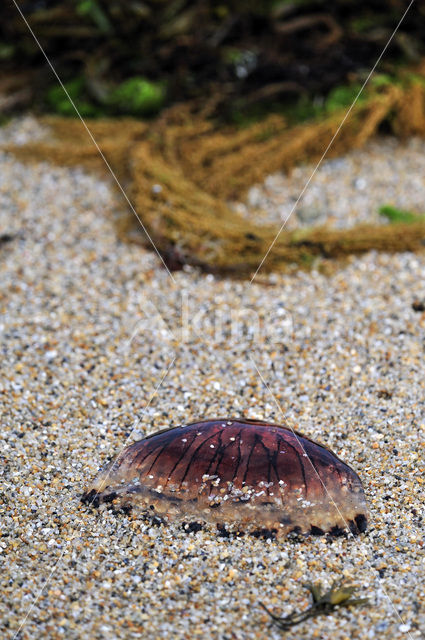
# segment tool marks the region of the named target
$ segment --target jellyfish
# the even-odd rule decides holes
[[[362,483],[355,471],[324,446],[284,426],[255,420],[226,418],[200,421],[156,432],[129,446],[101,470],[82,496],[83,502],[96,506],[107,501],[122,507],[140,505],[144,511],[154,515],[164,522],[192,520],[216,525],[220,530],[244,532],[268,531],[278,538],[292,532],[299,534],[341,534],[349,531],[356,536],[367,528],[367,506]]]

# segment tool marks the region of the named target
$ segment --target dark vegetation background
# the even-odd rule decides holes
[[[190,101],[201,111],[208,104],[212,113],[237,122],[261,116],[265,112],[293,106],[300,114],[321,105],[332,89],[362,81],[383,48],[407,6],[406,0],[278,0],[260,2],[252,0],[211,1],[159,0],[48,0],[20,1],[19,5],[58,73],[84,116],[127,114],[145,117],[155,115],[165,107],[177,102]],[[0,10],[0,111],[4,113],[29,107],[73,116],[73,111],[12,1],[3,0]],[[415,2],[380,66],[380,73],[395,74],[400,66],[413,65],[424,55],[425,3]]]
[[[19,0],[20,7],[83,117],[94,117],[89,126],[107,161],[129,190],[131,200],[166,264],[174,270],[190,263],[208,271],[243,276],[253,273],[273,242],[265,269],[310,268],[313,264],[375,249],[389,252],[424,250],[425,217],[387,205],[381,211],[393,224],[361,225],[348,229],[318,227],[282,232],[276,241],[276,229],[242,217],[228,202],[243,199],[250,187],[276,171],[288,172],[299,163],[319,161],[330,140],[334,140],[328,158],[362,146],[376,133],[390,133],[399,137],[425,136],[425,2],[417,0],[403,22],[341,131],[340,126],[364,81],[392,35],[408,5],[408,0],[283,0],[253,1],[161,0]],[[75,117],[72,104],[55,77],[12,0],[3,0],[0,6],[0,119],[26,109]],[[61,117],[48,119],[51,137],[11,149],[17,157],[102,169],[101,157],[78,120]],[[147,242],[132,211],[125,209],[117,221],[117,231],[124,240]],[[118,125],[114,116],[136,116]]]

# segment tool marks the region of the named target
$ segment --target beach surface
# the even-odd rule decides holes
[[[425,633],[424,549],[425,339],[425,256],[405,253],[391,256],[372,252],[349,261],[325,275],[317,271],[261,276],[255,282],[220,279],[191,268],[169,275],[153,251],[118,241],[114,221],[124,205],[108,178],[91,175],[82,169],[57,168],[46,164],[24,165],[0,152],[0,382],[1,448],[0,627],[2,638],[190,639],[235,640],[266,639],[420,639]],[[189,533],[178,523],[157,527],[136,511],[116,514],[105,506],[96,510],[81,504],[80,496],[100,467],[130,443],[158,429],[212,416],[257,418],[286,424],[329,447],[357,471],[363,482],[369,506],[369,527],[365,535],[334,538],[323,536],[274,540],[242,536],[220,537],[212,528]],[[357,596],[369,598],[369,606],[339,610],[306,622],[285,633],[272,626],[260,602],[280,616],[306,607],[310,600],[304,583],[321,583],[325,588],[340,580],[358,586]],[[0,141],[24,142],[39,133],[37,122],[27,117],[0,131]],[[417,175],[417,146],[385,141],[380,154],[402,154],[405,176]],[[425,177],[416,178],[414,195],[394,159],[395,203],[404,202],[400,194],[425,202]],[[364,206],[374,211],[382,204],[382,187],[355,185]],[[356,176],[338,182],[343,166],[333,161],[337,177],[330,173],[333,198],[355,205],[344,189]],[[267,194],[269,211],[272,197],[282,204],[281,178],[274,178]],[[368,153],[379,154],[379,140],[355,161],[367,167]]]

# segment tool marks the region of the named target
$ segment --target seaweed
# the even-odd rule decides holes
[[[142,2],[123,0],[34,0],[23,3],[21,9],[31,29],[62,80],[66,83],[77,77],[82,77],[94,104],[110,115],[123,113],[121,103],[117,108],[111,103],[106,111],[94,85],[109,85],[116,88],[133,77],[143,78],[155,84],[164,82],[168,89],[162,107],[197,99],[199,111],[212,96],[216,104],[215,116],[225,118],[234,111],[246,122],[246,111],[253,109],[252,117],[263,117],[268,108],[280,111],[284,102],[306,96],[313,112],[325,102],[334,89],[349,82],[359,83],[373,60],[377,59],[406,8],[404,0],[392,0],[389,8],[386,3],[350,2],[343,0],[327,3],[322,0],[267,0],[260,2],[229,0],[223,2],[146,0]],[[52,78],[42,53],[13,2],[0,4],[0,65],[3,76],[14,76],[23,71],[31,71],[25,82],[27,93],[13,109],[27,107],[38,110],[49,106],[44,99]],[[393,73],[399,65],[418,62],[425,51],[423,36],[425,13],[412,9],[405,17],[380,66],[387,75]],[[330,102],[341,97],[331,95]]]
[[[425,216],[399,216],[388,225],[359,225],[353,228],[339,230],[326,227],[318,227],[291,233],[273,226],[264,226],[243,218],[229,205],[229,201],[243,198],[250,187],[276,171],[289,171],[299,163],[319,161],[330,140],[334,140],[327,157],[339,156],[353,148],[360,148],[384,126],[398,136],[425,135],[425,86],[406,73],[398,84],[384,82],[368,88],[339,131],[340,124],[346,113],[346,108],[342,107],[306,122],[291,126],[283,116],[275,114],[244,128],[219,124],[210,117],[212,107],[206,104],[202,115],[192,103],[176,105],[148,123],[129,118],[118,120],[91,120],[87,124],[112,169],[128,191],[130,199],[156,247],[170,267],[191,264],[210,272],[247,276],[257,268],[273,242],[273,249],[262,266],[263,271],[281,270],[294,267],[311,268],[320,259],[342,258],[374,249],[388,252],[425,250]],[[46,118],[53,134],[50,139],[24,145],[2,147],[23,159],[46,160],[65,165],[85,165],[100,170],[105,168],[99,153],[80,122],[55,118]],[[146,238],[133,212],[126,209],[117,221],[120,238],[146,244]],[[353,95],[350,91],[337,97],[340,105]]]
[[[384,205],[379,208],[380,215],[384,216],[389,222],[393,224],[398,223],[414,223],[418,222],[425,221],[425,215],[421,215],[413,213],[412,212],[399,209],[391,205]]]
[[[64,84],[66,91],[59,85],[56,84],[51,86],[46,93],[46,101],[50,108],[56,113],[63,116],[75,117],[75,110],[68,97],[68,94],[83,117],[94,117],[102,112],[85,96],[85,82],[83,77],[76,77]]]
[[[107,98],[107,103],[114,108],[115,112],[138,116],[148,116],[153,115],[159,112],[164,104],[165,94],[165,90],[163,84],[152,82],[142,77],[134,77],[128,79],[112,90]]]
[[[304,587],[310,591],[312,598],[312,604],[306,610],[299,612],[295,611],[287,616],[281,617],[275,614],[271,611],[262,603],[259,604],[266,612],[271,617],[272,623],[282,630],[287,630],[294,626],[299,624],[307,619],[321,615],[327,615],[331,614],[340,607],[362,606],[369,603],[368,598],[356,598],[352,597],[358,588],[357,586],[345,586],[336,582],[325,592],[320,584],[314,585],[305,583]]]

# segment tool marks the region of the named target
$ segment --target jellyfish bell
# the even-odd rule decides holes
[[[240,531],[273,531],[279,536],[292,532],[320,534],[324,533],[339,534],[349,528],[354,535],[365,531],[367,524],[367,507],[362,483],[355,472],[327,448],[284,426],[251,420],[224,418],[197,422],[157,432],[127,447],[112,461],[101,470],[82,497],[82,501],[96,506],[103,502],[113,502],[119,506],[138,505],[166,521],[193,519]]]

